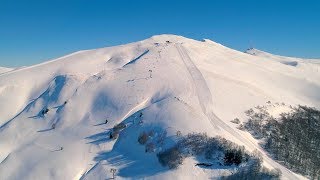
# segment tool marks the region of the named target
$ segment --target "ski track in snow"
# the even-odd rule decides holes
[[[284,178],[292,180],[299,178],[294,175],[286,168],[277,163],[272,161],[260,146],[258,146],[247,138],[244,138],[233,129],[224,122],[218,117],[217,117],[213,111],[213,105],[212,96],[209,88],[200,70],[195,65],[183,46],[177,43],[175,46],[181,57],[181,58],[185,65],[192,78],[194,86],[196,89],[197,96],[201,107],[203,112],[208,118],[215,129],[223,129],[231,135],[238,139],[239,141],[244,143],[249,146],[253,149],[258,149],[262,153],[264,158],[263,160],[267,163],[271,165],[275,168],[280,168]]]
[[[6,156],[5,157],[0,163],[0,164],[5,162],[7,160],[10,155],[10,153]]]
[[[98,162],[93,165],[91,166],[93,167],[88,168],[90,169],[84,172],[86,173],[83,173],[81,177],[80,176],[79,180],[84,180],[85,179],[87,174],[88,174],[92,171],[99,165],[101,161]]]
[[[215,125],[214,120],[212,117],[213,112],[212,111],[213,107],[212,96],[204,78],[199,70],[194,64],[184,49],[181,44],[175,44],[176,48],[189,73],[192,78],[192,81],[194,85],[196,94],[198,98],[201,108],[203,112],[208,118],[215,129],[219,128]]]

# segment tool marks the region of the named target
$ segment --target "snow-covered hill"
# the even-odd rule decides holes
[[[302,178],[269,158],[250,134],[240,130],[230,121],[236,117],[244,118],[244,111],[252,107],[263,104],[268,101],[281,102],[292,105],[301,104],[320,108],[320,68],[318,60],[304,60],[276,56],[253,50],[243,53],[223,46],[209,40],[199,41],[173,35],[159,35],[139,42],[118,46],[77,52],[57,59],[33,66],[23,68],[0,74],[0,179],[104,179],[112,177],[111,168],[117,169],[117,178],[182,179],[201,179],[216,178],[232,170],[225,168],[205,169],[194,166],[196,159],[188,158],[176,171],[160,166],[155,153],[145,153],[144,147],[136,141],[140,133],[150,130],[155,132],[155,137],[166,137],[164,145],[158,151],[174,142],[178,130],[183,135],[194,132],[205,132],[210,136],[218,135],[245,147],[250,151],[257,149],[262,152],[265,166],[269,168],[279,168],[282,172],[282,177],[286,179]],[[120,132],[119,138],[113,141],[108,137],[111,128],[120,123],[125,123],[127,128]]]

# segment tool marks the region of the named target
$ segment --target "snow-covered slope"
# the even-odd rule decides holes
[[[183,179],[199,179],[215,178],[229,170],[220,170],[202,169],[194,166],[195,159],[189,158],[176,170],[170,170],[160,165],[154,153],[145,153],[144,148],[136,140],[141,132],[152,129],[158,137],[165,133],[169,144],[178,130],[183,134],[194,132],[205,132],[210,136],[219,135],[246,147],[250,152],[257,148],[263,153],[264,165],[270,168],[279,168],[286,179],[302,178],[270,159],[250,134],[239,130],[229,121],[236,117],[243,118],[245,110],[268,101],[279,102],[295,105],[301,104],[320,108],[320,83],[319,62],[298,60],[303,67],[299,68],[280,63],[274,57],[254,56],[233,50],[208,40],[202,42],[173,35],[158,35],[142,41],[125,45],[77,52],[48,62],[0,74],[0,179],[105,179],[112,176],[110,172],[111,167],[117,169],[117,176],[124,178]],[[109,130],[115,125],[123,122],[128,126],[115,141],[109,139]]]
[[[0,74],[13,70],[14,69],[4,67],[0,67]]]
[[[298,68],[299,69],[303,69],[306,71],[310,71],[319,72],[320,68],[320,59],[305,59],[292,57],[288,57],[276,55],[271,54],[257,49],[251,48],[245,51],[245,52],[252,55],[259,57],[264,58],[282,63],[282,64]]]

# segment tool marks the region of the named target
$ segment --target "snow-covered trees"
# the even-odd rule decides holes
[[[168,166],[171,169],[177,168],[182,163],[184,159],[184,155],[181,151],[177,146],[175,146],[157,154],[158,159],[160,163],[164,166]]]
[[[117,139],[119,136],[120,131],[124,129],[125,127],[126,129],[126,124],[124,123],[120,123],[118,124],[113,127],[111,132],[110,133],[110,139]]]
[[[222,178],[229,179],[278,179],[280,176],[280,172],[276,170],[271,171],[261,166],[262,160],[262,156],[256,150],[252,153],[248,153],[243,146],[239,146],[236,144],[230,141],[220,137],[209,137],[204,133],[193,133],[182,137],[174,146],[161,152],[157,154],[159,162],[164,166],[168,166],[171,170],[172,169],[176,168],[183,163],[183,161],[186,157],[193,156],[203,156],[209,162],[203,163],[199,163],[195,165],[211,166],[215,163],[218,158],[218,165],[222,165],[227,166],[235,165],[238,167],[238,171],[234,175],[224,177]],[[242,167],[238,165],[243,164]]]
[[[212,161],[213,157],[221,159],[225,165],[230,165],[234,164],[238,165],[243,162],[246,162],[249,158],[249,154],[245,152],[244,147],[235,144],[223,138],[219,137],[209,137],[204,133],[193,133],[182,137],[174,146],[162,152],[158,153],[158,158],[161,164],[169,167],[170,168],[176,168],[182,163],[183,159],[189,156],[203,156],[207,159]]]
[[[254,157],[253,158],[250,162],[249,162],[247,166],[240,167],[238,171],[235,173],[228,176],[225,176],[220,179],[227,180],[238,180],[257,179],[255,180],[262,179],[266,180],[270,179],[277,180],[275,179],[280,179],[281,173],[281,171],[277,169],[272,170],[262,167],[262,163],[261,159]]]
[[[146,144],[147,140],[148,142],[149,137],[147,133],[145,132],[144,132],[140,134],[138,138],[138,142],[142,145]]]
[[[245,128],[254,135],[259,138],[265,138],[264,148],[272,154],[275,159],[290,169],[294,171],[311,177],[311,179],[315,179],[320,178],[320,111],[306,106],[299,106],[295,108],[294,107],[292,112],[286,113],[282,113],[279,118],[274,118],[264,112],[252,113],[249,114],[249,119],[247,123],[245,123]]]
[[[234,118],[236,119],[231,120],[232,123],[239,124],[240,122],[239,118]]]
[[[224,163],[227,165],[231,165],[233,164],[237,165],[241,164],[241,163],[243,160],[243,152],[239,149],[235,149],[237,150],[227,150],[225,153],[224,159]]]

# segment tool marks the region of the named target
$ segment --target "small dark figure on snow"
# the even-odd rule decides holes
[[[109,123],[108,122],[107,118],[105,121],[105,124]]]
[[[54,122],[52,125],[52,129],[55,129],[56,124]]]
[[[41,115],[44,115],[48,113],[49,111],[49,109],[47,108],[45,109],[43,109],[41,113],[43,114]]]
[[[139,117],[141,118],[143,115],[143,113],[141,111]]]
[[[209,167],[213,165],[214,164],[208,163],[198,163],[194,166],[200,166]]]
[[[117,170],[113,168],[109,171],[112,173],[112,178],[110,179],[115,179],[115,174]]]

